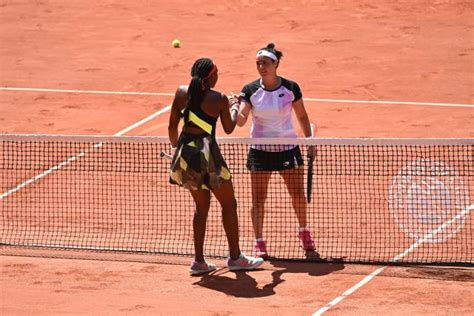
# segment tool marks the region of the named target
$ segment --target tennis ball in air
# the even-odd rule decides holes
[[[175,48],[179,48],[181,44],[180,40],[176,39],[175,38],[172,42],[172,46]]]

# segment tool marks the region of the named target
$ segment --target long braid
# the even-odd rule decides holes
[[[214,65],[211,59],[207,58],[201,58],[196,60],[192,67],[191,72],[192,78],[188,88],[188,102],[184,112],[184,117],[186,123],[189,119],[189,111],[199,106],[203,100],[206,90],[204,83],[206,81],[202,79],[206,79],[213,69]]]

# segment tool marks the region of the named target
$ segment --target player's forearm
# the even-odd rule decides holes
[[[312,135],[311,127],[309,119],[310,118],[306,115],[303,116],[298,118],[301,128],[305,137],[311,137]]]
[[[169,126],[168,129],[168,133],[170,142],[172,147],[177,147],[178,141],[178,131],[177,127]]]
[[[236,119],[237,114],[236,111],[231,111],[230,114],[231,120],[230,118],[230,123],[228,124],[223,125],[224,130],[226,134],[230,134],[234,131],[237,121],[237,117]]]
[[[241,102],[240,107],[240,109],[237,116],[237,125],[241,127],[244,126],[248,118],[249,112],[250,112],[247,105],[243,102]]]
[[[234,130],[237,122],[237,118],[239,111],[239,106],[237,101],[231,99],[231,101],[226,105],[223,108],[221,114],[221,118],[223,127],[226,134],[231,134]],[[231,102],[232,102],[232,104],[228,104]]]
[[[247,117],[244,115],[240,113],[237,116],[237,125],[241,127],[244,126],[247,120]]]
[[[232,124],[233,130],[237,124],[239,115],[239,110],[237,109],[233,109],[230,111]]]

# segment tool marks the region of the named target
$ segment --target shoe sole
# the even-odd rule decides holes
[[[216,267],[212,267],[214,268],[211,268],[207,270],[201,270],[197,271],[193,270],[189,270],[190,275],[192,276],[196,276],[206,274],[216,270]]]
[[[314,250],[309,250],[311,251],[305,251],[305,254],[306,258],[311,259],[321,259],[321,257],[319,253]]]

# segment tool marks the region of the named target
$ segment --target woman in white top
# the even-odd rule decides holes
[[[256,56],[256,65],[260,78],[244,86],[241,92],[240,112],[237,121],[238,126],[243,126],[246,122],[250,113],[252,114],[251,138],[273,137],[297,138],[292,122],[291,111],[293,109],[306,137],[311,137],[311,125],[303,101],[301,91],[297,83],[278,76],[277,71],[282,52],[275,49],[275,44],[271,43],[259,50]],[[252,145],[248,153],[247,166],[251,173],[252,189],[252,220],[256,241],[254,249],[255,255],[263,258],[267,257],[266,243],[263,237],[264,207],[267,195],[269,181],[272,173],[277,172],[282,176],[292,200],[292,204],[299,223],[299,237],[306,252],[315,252],[315,246],[310,231],[307,227],[306,211],[307,207],[304,191],[304,180],[303,161],[299,146],[277,145]],[[314,153],[311,147],[308,154],[313,157]]]

